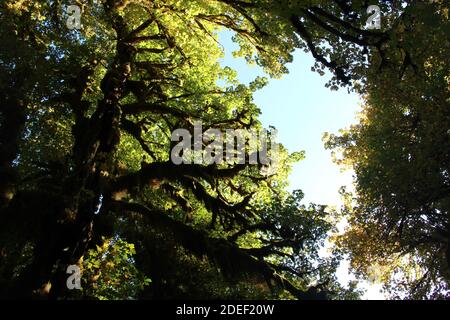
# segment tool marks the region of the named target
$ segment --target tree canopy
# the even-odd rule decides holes
[[[337,135],[325,135],[326,146],[335,150],[337,162],[354,170],[356,179],[354,195],[347,194],[348,204],[346,211],[349,222],[349,229],[338,241],[345,251],[350,252],[352,264],[358,273],[380,278],[393,297],[426,298],[444,298],[448,293],[450,256],[449,241],[449,209],[450,199],[449,160],[450,143],[449,69],[448,57],[450,53],[449,38],[448,7],[439,9],[421,4],[407,14],[405,23],[398,26],[400,35],[408,30],[415,30],[415,38],[398,37],[404,62],[396,67],[387,67],[369,76],[365,104],[360,116],[360,122]],[[415,48],[418,43],[426,43],[426,49]]]
[[[413,297],[440,296],[448,278],[449,145],[448,70],[448,8],[443,1],[389,1],[379,4],[384,17],[381,30],[366,30],[368,1],[323,1],[133,0],[73,1],[81,8],[81,29],[67,29],[67,0],[19,1],[5,0],[0,5],[0,89],[0,279],[0,297],[129,299],[138,298],[244,298],[349,299],[359,297],[354,285],[344,289],[336,280],[335,271],[344,254],[349,253],[355,269],[364,274],[372,263],[383,265],[396,254],[414,261],[424,276],[403,280]],[[263,130],[252,94],[266,85],[267,78],[257,78],[248,85],[240,84],[235,71],[218,63],[225,51],[217,40],[221,30],[231,30],[240,49],[234,54],[262,67],[269,77],[283,77],[295,49],[304,49],[317,60],[312,69],[322,74],[326,68],[334,73],[327,86],[354,90],[367,98],[362,122],[340,136],[330,136],[327,145],[343,149],[343,160],[353,166],[356,176],[356,205],[348,204],[349,231],[337,239],[338,250],[325,259],[318,254],[328,236],[335,231],[336,213],[322,204],[301,205],[302,191],[290,193],[285,190],[292,164],[304,158],[303,152],[290,153],[280,144],[278,153],[269,155],[277,160],[277,170],[266,173],[261,164],[223,163],[208,164],[190,163],[174,164],[170,157],[174,144],[170,134],[181,128],[193,133],[195,121],[201,121],[204,129]],[[83,272],[82,291],[71,291],[66,287],[67,265],[78,265]],[[407,277],[411,268],[401,274]]]

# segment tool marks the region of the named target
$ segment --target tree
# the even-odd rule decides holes
[[[0,238],[0,283],[3,291],[18,297],[66,298],[75,295],[65,289],[66,267],[73,264],[90,269],[84,257],[96,260],[93,250],[103,247],[105,239],[119,243],[116,262],[105,261],[102,273],[112,269],[106,262],[132,265],[127,269],[132,279],[151,278],[151,284],[133,297],[174,297],[182,295],[245,297],[249,292],[306,299],[349,296],[336,282],[334,272],[340,256],[320,260],[317,252],[332,227],[324,207],[312,205],[308,208],[300,205],[301,193],[289,195],[284,190],[291,163],[302,158],[300,153],[290,154],[282,147],[276,156],[280,167],[275,174],[264,176],[257,164],[175,164],[170,161],[171,133],[180,128],[192,132],[195,120],[202,120],[204,128],[231,129],[262,129],[257,117],[260,111],[252,101],[252,94],[267,82],[260,77],[247,86],[237,83],[235,71],[220,67],[218,60],[222,53],[216,36],[222,27],[233,31],[240,50],[236,53],[261,66],[270,76],[278,77],[287,72],[285,64],[292,60],[291,52],[296,48],[308,49],[317,61],[316,69],[330,68],[335,75],[328,85],[366,88],[366,80],[373,68],[365,59],[369,55],[383,67],[397,55],[395,27],[403,21],[402,10],[395,2],[382,4],[382,8],[389,18],[383,31],[364,30],[367,1],[257,1],[93,0],[81,5],[82,30],[66,30],[63,1],[6,1],[1,4],[1,38],[4,45],[0,54],[2,99],[1,103]],[[97,292],[87,291],[83,294],[111,298],[107,278],[124,276],[108,272]],[[190,276],[191,269],[204,282],[196,289]],[[128,244],[135,244],[135,253],[128,251]],[[414,2],[406,8],[416,8]]]
[[[399,56],[378,72],[370,73],[367,81],[365,101],[359,123],[346,130],[342,130],[339,135],[325,135],[326,146],[335,150],[338,162],[353,169],[355,173],[355,192],[353,201],[349,200],[347,211],[349,227],[345,234],[339,238],[338,243],[344,251],[350,253],[353,268],[360,274],[372,277],[376,276],[384,282],[392,297],[427,298],[445,298],[448,291],[450,257],[449,236],[450,182],[448,172],[450,167],[449,140],[450,116],[448,82],[449,78],[448,5],[437,3],[433,5],[420,4],[403,13],[403,23],[397,26],[396,33]],[[414,37],[407,35],[408,30],[414,30]],[[418,49],[427,42],[426,49]]]

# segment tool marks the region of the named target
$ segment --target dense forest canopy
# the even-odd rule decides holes
[[[442,298],[448,288],[449,268],[450,142],[448,5],[443,1],[385,1],[378,4],[383,15],[381,29],[366,28],[368,1],[274,0],[153,0],[3,1],[0,5],[0,89],[0,297],[68,299],[73,298],[123,299],[180,298],[238,298],[357,299],[356,282],[345,288],[336,279],[336,269],[344,255],[350,258],[353,270],[362,278],[373,277],[374,266],[393,297]],[[280,143],[268,156],[276,161],[277,169],[267,171],[262,163],[174,163],[170,157],[175,143],[171,133],[180,128],[192,133],[200,120],[204,130],[263,130],[252,94],[266,85],[267,78],[257,78],[248,85],[240,84],[235,71],[218,63],[225,52],[217,38],[222,29],[232,31],[239,50],[234,54],[262,67],[269,77],[283,77],[295,49],[307,50],[316,60],[313,70],[323,75],[325,68],[333,72],[327,87],[353,90],[364,97],[365,104],[360,123],[338,135],[325,135],[326,146],[336,150],[336,160],[355,169],[355,193],[342,192],[348,201],[340,214],[321,204],[302,205],[302,191],[286,192],[287,180],[292,164],[304,158],[303,152],[290,153]],[[68,290],[66,269],[72,264],[82,268],[82,290]],[[66,10],[71,4],[80,8],[81,28],[69,28],[74,17]],[[318,253],[326,239],[333,240],[333,253],[325,258]],[[335,224],[343,215],[349,223],[346,232],[338,235]],[[204,147],[210,141],[199,140]]]

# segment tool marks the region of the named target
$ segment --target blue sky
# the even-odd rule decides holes
[[[332,91],[324,86],[331,77],[330,72],[322,76],[311,71],[314,61],[310,54],[297,50],[294,55],[294,62],[288,65],[289,73],[280,79],[270,79],[269,84],[261,90],[255,93],[254,98],[262,113],[260,119],[266,129],[271,125],[278,129],[278,142],[282,143],[290,152],[304,150],[306,154],[306,159],[296,164],[290,177],[290,190],[301,189],[305,195],[304,202],[330,205],[339,208],[341,203],[338,191],[341,186],[351,186],[352,173],[348,171],[342,173],[339,167],[332,162],[330,151],[324,149],[322,138],[324,132],[337,133],[339,129],[345,128],[356,121],[356,115],[360,108],[360,98],[355,94],[349,94],[346,89]],[[221,32],[219,39],[225,50],[225,58],[220,62],[224,66],[229,66],[238,72],[238,79],[243,83],[248,83],[258,76],[266,76],[259,66],[249,66],[243,58],[233,58],[231,53],[238,47],[231,39],[231,32]],[[383,299],[383,295],[379,291],[380,285],[363,284],[367,292],[363,298],[372,299]],[[338,279],[344,283],[353,278],[348,272],[348,262],[344,261],[338,271]]]

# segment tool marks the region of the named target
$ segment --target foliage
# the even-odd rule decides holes
[[[116,299],[132,299],[137,297],[137,295],[145,286],[150,284],[151,280],[147,278],[136,269],[133,257],[136,253],[134,245],[117,238],[115,239],[104,239],[104,243],[100,246],[97,245],[96,249],[90,249],[84,257],[82,273],[88,287],[83,289],[83,294],[88,297],[94,297],[101,300]]]
[[[174,164],[170,161],[171,133],[180,127],[192,132],[195,120],[201,120],[204,128],[261,130],[260,111],[253,101],[253,94],[267,83],[267,78],[258,78],[248,85],[239,84],[235,70],[220,67],[219,59],[224,53],[218,42],[218,33],[224,29],[231,30],[240,49],[234,54],[261,66],[269,76],[280,77],[287,72],[286,64],[292,61],[292,52],[298,48],[310,51],[318,63],[312,68],[321,74],[326,67],[335,74],[328,84],[333,90],[343,86],[368,95],[368,103],[381,118],[376,130],[389,131],[387,119],[401,121],[407,106],[413,113],[425,99],[429,108],[424,114],[424,130],[408,137],[423,139],[425,147],[437,136],[442,146],[425,179],[425,191],[437,192],[448,166],[443,130],[448,127],[447,109],[439,97],[447,71],[443,18],[449,11],[442,0],[430,4],[385,2],[381,5],[386,18],[382,30],[364,30],[367,1],[333,1],[125,0],[93,0],[76,3],[82,8],[82,30],[67,30],[63,6],[71,3],[59,0],[29,1],[4,0],[0,5],[0,88],[3,94],[0,98],[0,296],[25,297],[69,298],[77,296],[65,288],[66,266],[84,260],[86,296],[104,299],[196,297],[268,297],[310,299],[358,297],[354,284],[345,290],[338,284],[334,274],[342,255],[338,252],[328,258],[321,258],[318,253],[326,237],[335,229],[325,206],[300,204],[302,193],[288,194],[285,190],[292,163],[303,158],[302,152],[290,154],[281,144],[277,159],[280,167],[274,174],[262,175],[261,165],[241,164]],[[424,230],[435,230],[437,222],[415,218],[410,228],[403,228],[411,239]],[[423,200],[439,215],[448,213],[448,198]],[[429,55],[418,50],[432,33],[432,47]],[[397,152],[393,162],[380,158],[387,166],[402,163],[404,154]],[[408,141],[403,135],[389,145],[398,150]],[[409,101],[396,94],[412,89],[418,93]],[[415,170],[422,169],[431,153],[427,148]],[[407,36],[405,29],[411,24],[420,36]],[[393,187],[388,168],[385,194]],[[369,174],[368,186],[378,181],[376,175]],[[411,69],[420,66],[418,82]],[[422,193],[420,177],[416,182],[418,195]],[[391,239],[387,239],[386,247],[397,245]],[[444,174],[435,172],[438,167],[444,169]],[[359,148],[366,148],[362,138]],[[395,221],[389,214],[384,219]]]
[[[360,274],[373,276],[374,271],[393,297],[426,298],[444,298],[448,290],[450,252],[448,239],[450,202],[449,157],[450,100],[448,87],[450,66],[448,60],[450,49],[448,43],[448,7],[443,6],[438,9],[421,4],[404,16],[408,21],[398,28],[396,36],[399,53],[410,56],[404,63],[392,61],[390,65],[369,76],[370,85],[366,89],[365,103],[358,124],[341,131],[339,135],[325,135],[326,147],[335,149],[337,162],[355,170],[355,190],[353,201],[349,201],[346,211],[349,227],[345,234],[339,238],[339,245],[351,254],[352,266]],[[407,37],[405,27],[416,30],[414,37]],[[427,50],[412,49],[427,41]]]

